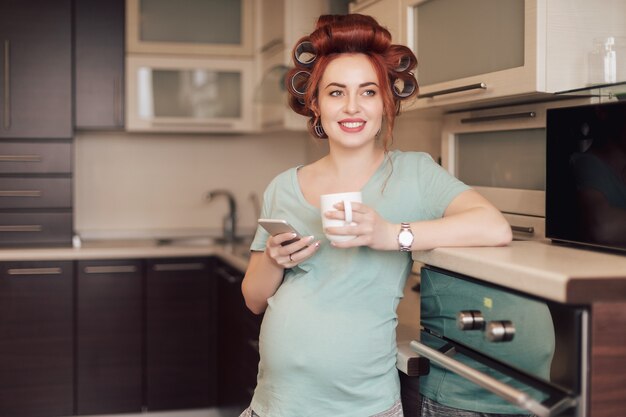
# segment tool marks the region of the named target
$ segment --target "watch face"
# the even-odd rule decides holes
[[[412,244],[413,240],[413,236],[411,232],[407,230],[402,230],[404,231],[401,231],[398,237],[398,239],[399,243],[403,246],[409,246]]]

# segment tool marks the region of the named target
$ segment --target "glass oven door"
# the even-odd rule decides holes
[[[556,416],[579,417],[584,415],[584,401],[587,384],[583,371],[587,360],[587,314],[584,309],[548,302],[435,268],[422,268],[421,281],[421,341],[410,344],[414,350],[431,361],[430,374],[420,379],[421,393],[445,405],[490,413],[523,413],[527,410],[538,416]]]

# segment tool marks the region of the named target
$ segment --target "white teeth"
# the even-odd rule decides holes
[[[356,128],[361,126],[365,123],[363,122],[342,122],[341,125],[348,128]]]

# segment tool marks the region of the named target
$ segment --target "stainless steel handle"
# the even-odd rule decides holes
[[[122,124],[122,107],[121,96],[122,98],[121,89],[121,81],[119,76],[115,76],[113,80],[113,92],[114,90],[113,104],[114,120],[115,124],[120,125]]]
[[[540,417],[550,417],[551,410],[525,393],[507,384],[503,383],[492,377],[474,369],[448,356],[417,341],[411,341],[409,346],[417,353],[423,356],[442,367],[460,376],[469,380],[508,401],[520,407],[530,411]]]
[[[511,227],[512,231],[525,233],[530,234],[534,234],[534,227],[530,226],[521,226],[511,225]]]
[[[0,232],[40,232],[44,229],[42,225],[9,225],[3,226],[5,225],[1,226],[0,227]]]
[[[482,83],[477,83],[464,86],[447,89],[437,91],[429,93],[423,94],[419,94],[417,98],[432,98],[436,96],[450,94],[460,92],[468,91],[478,89],[486,89],[487,87],[486,83],[480,82]]]
[[[122,265],[116,266],[108,265],[106,266],[88,266],[84,268],[84,272],[88,274],[105,274],[126,273],[133,273],[137,271],[137,267],[134,265]]]
[[[222,268],[217,268],[216,271],[218,275],[224,279],[230,284],[235,284],[241,281],[239,278],[234,276],[226,271]]]
[[[152,267],[154,271],[184,271],[201,270],[205,270],[205,264],[200,262],[195,263],[184,263],[162,264],[156,264]]]
[[[39,155],[33,154],[35,155],[0,155],[0,162],[41,162],[43,158]]]
[[[461,119],[461,123],[474,123],[494,121],[513,119],[532,118],[536,118],[536,112],[531,111],[529,112],[511,113],[507,114],[495,115],[475,117],[472,117]]]
[[[4,103],[3,126],[6,131],[10,128],[11,122],[11,117],[10,104],[11,100],[10,91],[10,41],[5,39],[4,44],[4,90],[3,99]]]
[[[42,191],[38,190],[0,190],[0,197],[41,197],[42,195]]]
[[[14,268],[7,271],[9,275],[58,275],[62,273],[62,268],[58,267],[50,267],[46,268]]]

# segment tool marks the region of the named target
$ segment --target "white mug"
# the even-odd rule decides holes
[[[344,193],[325,194],[321,196],[320,202],[322,223],[324,228],[331,227],[340,227],[348,225],[354,225],[352,218],[352,202],[362,202],[362,192],[346,192]],[[337,209],[333,207],[336,203],[344,203],[345,220],[327,218],[324,213],[328,211],[337,211]],[[337,242],[350,240],[355,238],[357,235],[336,235],[326,234],[326,236],[329,240]]]

